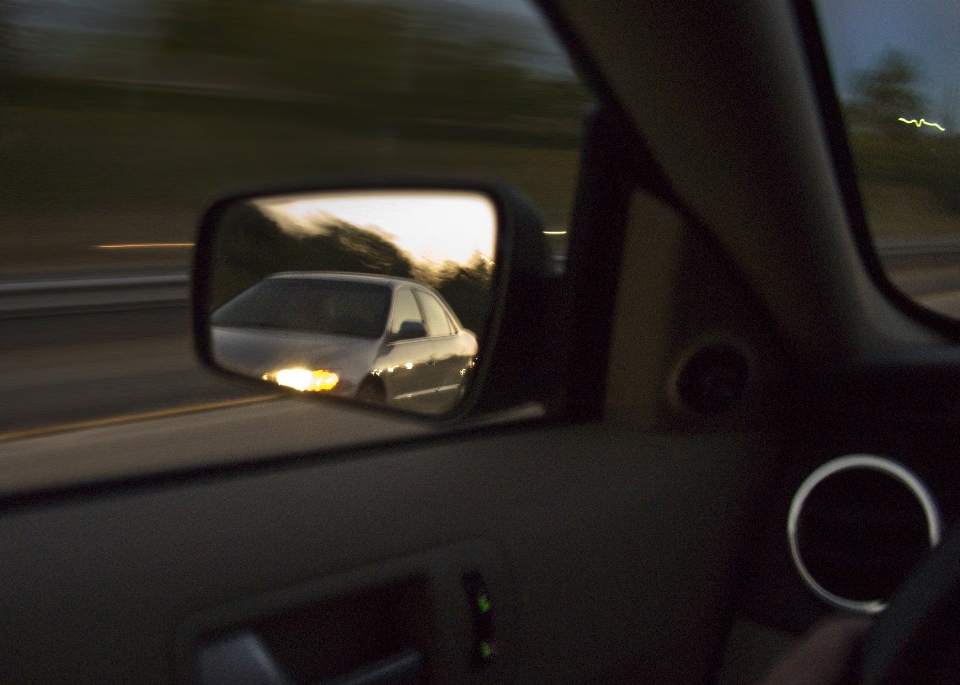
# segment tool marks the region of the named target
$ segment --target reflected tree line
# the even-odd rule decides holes
[[[843,103],[849,139],[859,177],[863,181],[917,186],[929,190],[942,206],[952,212],[960,212],[960,138],[957,134],[952,102],[945,101],[935,117],[929,100],[923,93],[923,66],[920,59],[903,51],[892,49],[883,54],[873,68],[858,73],[855,78],[855,96]],[[945,129],[902,122],[900,118],[937,123]]]
[[[314,235],[290,235],[253,205],[245,204],[232,207],[221,221],[231,229],[219,231],[220,238],[214,248],[214,270],[217,279],[213,285],[211,305],[214,309],[245,289],[272,274],[285,271],[327,271],[361,273],[410,278],[435,288],[451,306],[465,327],[479,334],[483,332],[491,301],[492,264],[478,252],[465,264],[450,261],[437,265],[418,260],[381,235],[339,219],[324,220],[321,232]]]

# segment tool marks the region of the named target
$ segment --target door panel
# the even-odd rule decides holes
[[[26,501],[8,508],[0,523],[0,575],[5,579],[0,630],[0,677],[9,682],[169,683],[174,671],[175,635],[188,618],[253,597],[275,593],[466,539],[488,539],[503,557],[503,574],[491,578],[505,604],[503,660],[522,682],[644,680],[674,683],[695,681],[710,666],[723,626],[703,618],[716,616],[728,598],[723,582],[734,560],[744,509],[765,453],[763,442],[750,437],[660,437],[600,428],[567,427],[354,454],[339,462],[322,461],[172,481],[158,486],[107,488],[95,495]],[[448,608],[458,590],[436,586],[437,644],[466,644],[469,612]],[[468,657],[437,654],[427,659],[452,659],[450,682],[462,681]]]

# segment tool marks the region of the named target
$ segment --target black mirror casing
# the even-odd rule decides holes
[[[517,190],[502,184],[423,178],[364,178],[325,180],[285,185],[259,186],[230,194],[213,202],[202,216],[194,253],[191,300],[195,348],[204,365],[230,375],[249,378],[220,367],[213,355],[210,317],[215,240],[222,216],[237,204],[264,197],[314,192],[357,191],[466,191],[483,193],[497,209],[497,237],[491,288],[491,302],[471,382],[459,404],[450,412],[434,418],[451,420],[470,415],[508,409],[537,401],[552,413],[562,404],[565,370],[557,367],[564,362],[565,314],[568,309],[564,278],[556,274],[543,232],[543,222],[529,200]]]

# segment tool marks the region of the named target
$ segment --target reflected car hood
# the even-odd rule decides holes
[[[345,336],[304,333],[283,330],[240,328],[212,327],[212,354],[217,363],[228,369],[247,375],[258,377],[283,368],[302,366],[313,369],[326,368],[348,376],[362,375],[370,370],[382,340]]]

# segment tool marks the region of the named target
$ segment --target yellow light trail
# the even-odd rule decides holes
[[[543,234],[548,235],[563,235],[567,234],[567,231],[543,231]]]
[[[114,244],[96,245],[95,248],[100,249],[117,249],[140,248],[178,248],[193,247],[195,243],[142,243],[138,244]]]
[[[923,125],[934,127],[941,131],[945,131],[945,129],[937,123],[929,122],[922,118],[919,121],[915,119],[909,120],[905,118],[901,117],[897,119],[898,121],[909,124],[914,124],[918,129]]]

